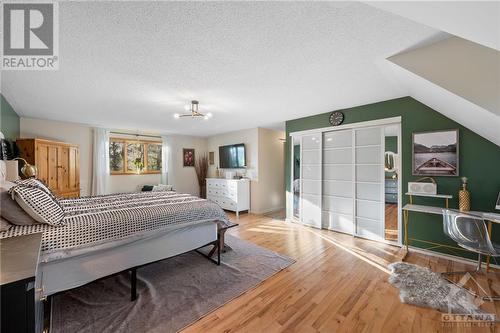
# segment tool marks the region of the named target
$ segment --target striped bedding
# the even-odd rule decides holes
[[[223,210],[215,203],[186,194],[179,194],[175,192],[141,192],[139,193],[132,193],[79,198],[75,199],[60,199],[59,202],[65,213],[64,226],[52,226],[45,224],[39,224],[27,226],[13,226],[8,231],[0,233],[0,238],[43,232],[41,250],[43,256],[57,251],[72,250],[115,241],[153,232],[184,225],[195,224],[210,221],[217,221],[226,225],[231,224]]]

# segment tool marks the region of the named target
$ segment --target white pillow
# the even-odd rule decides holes
[[[173,185],[169,185],[160,184],[153,186],[152,192],[169,191],[173,191]]]
[[[19,184],[10,188],[9,192],[22,209],[35,220],[38,222],[55,226],[64,225],[63,220],[65,214],[57,199],[50,193],[46,192],[46,190],[38,186],[25,184]]]

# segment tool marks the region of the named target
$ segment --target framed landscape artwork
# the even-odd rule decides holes
[[[458,130],[450,130],[429,132],[417,133],[413,133],[413,139],[412,146],[413,152],[412,157],[413,163],[412,174],[419,176],[459,176],[459,134]]]
[[[195,150],[193,149],[188,149],[184,148],[183,151],[183,166],[186,167],[194,167],[195,161]]]
[[[213,152],[209,152],[209,165],[214,165],[214,152],[212,151]]]

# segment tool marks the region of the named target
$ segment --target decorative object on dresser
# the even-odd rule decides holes
[[[467,177],[463,177],[461,178],[462,182],[462,188],[459,192],[459,210],[463,212],[471,211],[470,210],[470,193],[467,189]]]
[[[437,193],[437,184],[435,180],[433,178],[429,177],[425,177],[419,179],[414,182],[408,182],[408,192],[414,194],[432,195],[436,195]],[[427,180],[428,179],[432,182],[422,182],[423,180]]]
[[[392,179],[385,179],[385,201],[386,203],[390,203],[397,204],[398,202],[398,179],[394,179],[390,178]]]
[[[42,233],[37,233],[33,234],[6,238],[0,240],[0,259],[1,267],[0,271],[1,319],[1,327],[0,331],[4,333],[22,333],[35,332],[35,298],[38,293],[35,293],[35,278],[39,255]]]
[[[223,209],[236,212],[237,217],[239,217],[239,212],[244,211],[248,211],[250,208],[250,181],[247,179],[230,179],[208,178],[206,179],[207,191],[207,199],[216,203]]]
[[[195,149],[191,149],[183,148],[183,166],[186,167],[194,167],[195,163]]]
[[[199,192],[200,199],[201,198],[206,198],[206,185],[205,180],[208,174],[208,167],[209,169],[208,161],[208,157],[205,153],[196,161],[195,165],[195,169],[198,181],[200,194]]]
[[[42,180],[57,196],[64,197],[80,197],[80,174],[79,151],[78,145],[42,139],[18,139],[16,142],[20,150],[20,156],[30,164],[34,165],[38,170],[38,178]]]

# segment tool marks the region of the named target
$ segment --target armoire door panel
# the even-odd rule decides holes
[[[59,190],[58,173],[58,167],[57,169],[58,161],[58,147],[56,146],[48,145],[46,149],[47,149],[48,153],[47,165],[48,173],[48,178],[47,185],[52,189]]]
[[[381,158],[383,155],[382,151],[381,146],[371,146],[369,147],[360,147],[356,148],[356,163],[359,164],[380,164],[381,160]]]
[[[356,220],[356,232],[358,236],[378,240],[382,240],[381,235],[384,231],[383,226],[377,221],[367,219],[359,218],[359,216]]]
[[[302,169],[304,179],[317,180],[321,180],[321,166],[319,165],[304,165]]]
[[[69,172],[68,172],[70,164],[69,161],[69,147],[58,147],[58,153],[59,159],[57,167],[58,168],[59,192],[67,192],[70,190],[69,185]]]
[[[323,147],[326,148],[333,148],[346,147],[350,148],[352,145],[352,131],[350,130],[344,130],[342,131],[336,131],[328,132],[324,133],[323,142]]]
[[[331,150],[324,150],[323,153],[323,163],[326,164],[352,164],[352,148],[348,147],[350,148],[343,148]]]
[[[317,227],[321,227],[321,196],[319,195],[303,194],[302,199],[302,222],[305,224]]]
[[[350,165],[324,165],[323,168],[323,179],[326,180],[338,180],[351,181],[352,179],[352,166]]]
[[[304,150],[315,149],[319,149],[320,147],[320,141],[319,139],[321,134],[316,134],[318,135],[306,135],[302,137],[302,149]]]
[[[351,198],[334,197],[328,196],[323,196],[323,210],[325,211],[329,211],[334,213],[343,214],[348,214],[352,215],[353,209],[353,199]]]
[[[302,182],[302,193],[307,194],[321,195],[321,181],[315,180],[307,180],[303,179]]]
[[[352,215],[337,214],[328,211],[324,211],[322,216],[323,226],[328,229],[345,233],[352,234],[354,233],[354,223]]]
[[[36,164],[38,171],[37,177],[40,179],[47,185],[49,184],[49,163],[48,165],[49,157],[49,147],[45,145],[39,145],[36,149]]]
[[[382,183],[383,174],[381,172],[381,168],[383,168],[383,165],[357,165],[356,168],[356,181],[361,182],[375,182]]]
[[[356,196],[358,199],[371,200],[381,200],[381,198],[382,184],[361,183],[357,183],[356,186]]]
[[[381,205],[379,201],[366,201],[356,200],[356,215],[357,217],[366,218],[370,219],[377,220],[378,223],[380,223],[382,216]]]
[[[303,151],[302,154],[302,164],[305,165],[313,164],[314,165],[320,165],[321,159],[321,157],[319,153],[318,154],[319,150],[314,150],[310,151]]]
[[[78,149],[74,147],[70,147],[69,150],[69,166],[68,170],[69,176],[69,186],[68,186],[71,191],[75,191],[79,190],[80,183],[79,182],[79,156]]]
[[[379,127],[375,127],[373,128],[367,128],[357,129],[355,135],[356,139],[355,142],[356,146],[375,145],[380,145],[382,140],[381,133],[381,128]]]
[[[323,183],[323,195],[343,196],[344,197],[352,197],[353,193],[352,188],[352,182],[348,181],[328,181],[324,180]]]

